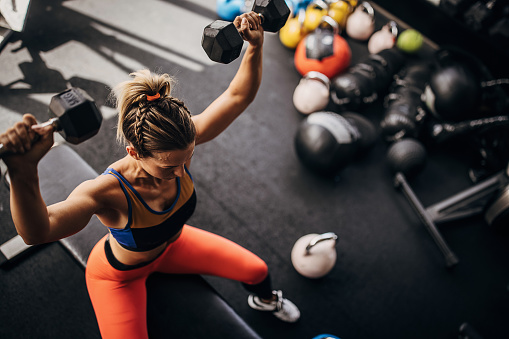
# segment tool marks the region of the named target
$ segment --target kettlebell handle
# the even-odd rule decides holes
[[[364,1],[358,6],[361,6],[366,13],[371,16],[371,17],[374,21],[374,14],[375,16],[374,9],[368,2]]]
[[[327,15],[326,15],[321,18],[321,19],[319,27],[321,27],[324,23],[328,25],[332,28],[333,32],[335,35],[340,34],[340,27],[338,23],[331,17]]]
[[[326,89],[330,89],[330,80],[327,76],[322,73],[315,71],[309,71],[311,72],[306,73],[303,79],[304,79],[316,80],[321,82],[328,88]]]
[[[328,240],[336,240],[339,238],[338,237],[335,233],[331,232],[328,232],[317,236],[312,239],[306,247],[306,251],[305,255],[309,255],[311,253],[309,253],[312,247],[313,247],[320,242]]]
[[[392,35],[396,38],[398,35],[398,27],[396,22],[392,20],[391,21],[386,24],[386,25],[389,29]]]
[[[301,30],[304,23],[306,14],[306,10],[302,8],[300,8],[296,16],[297,16],[299,24],[300,24],[301,28]]]
[[[320,0],[313,0],[309,5],[309,7],[313,6],[314,7],[319,7],[321,9],[328,9],[329,6],[326,1]]]

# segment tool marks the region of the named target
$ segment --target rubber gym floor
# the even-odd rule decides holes
[[[395,189],[385,158],[388,145],[380,139],[369,153],[345,168],[336,179],[321,178],[305,170],[298,161],[293,146],[294,133],[303,118],[293,107],[292,94],[301,77],[293,66],[293,52],[282,46],[277,35],[266,33],[263,81],[255,102],[219,138],[197,148],[192,168],[199,198],[198,208],[189,223],[224,236],[255,252],[267,261],[271,269],[274,285],[301,308],[302,318],[297,324],[286,324],[249,308],[246,301],[247,294],[238,283],[211,277],[205,278],[262,338],[312,338],[322,333],[330,333],[345,339],[372,338],[456,338],[460,324],[467,321],[485,338],[509,338],[508,237],[489,230],[481,215],[440,225],[440,231],[461,262],[453,269],[446,269],[440,252],[402,195]],[[99,173],[125,152],[115,141],[115,111],[108,97],[111,87],[127,78],[129,72],[143,68],[172,74],[180,80],[173,94],[184,100],[193,113],[199,113],[227,87],[239,64],[238,60],[227,66],[209,61],[200,45],[203,27],[217,18],[214,0],[198,1],[163,0],[158,1],[111,0],[107,1],[82,0],[78,1],[45,0],[33,1],[25,32],[13,36],[0,55],[0,124],[3,130],[26,112],[31,112],[41,121],[46,121],[49,98],[70,84],[85,89],[97,102],[105,118],[99,134],[85,143],[72,147]],[[48,244],[40,247],[13,265],[0,269],[0,338],[99,338],[98,328],[86,288],[83,270],[59,244]],[[430,150],[427,167],[410,183],[425,207],[470,186],[465,159],[469,154],[456,146]],[[336,265],[324,279],[312,280],[299,275],[290,262],[290,252],[296,240],[307,233],[335,232],[338,236]],[[16,234],[10,217],[8,188],[2,183],[0,190],[0,242],[5,242]],[[383,115],[381,103],[376,103],[360,112],[377,124]],[[366,44],[350,41],[354,62],[367,54]]]

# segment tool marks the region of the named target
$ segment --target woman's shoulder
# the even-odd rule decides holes
[[[95,213],[101,220],[107,216],[111,220],[113,215],[117,215],[122,211],[126,210],[128,206],[122,190],[115,176],[102,174],[93,179],[82,182],[73,192],[71,198],[77,198],[83,203],[88,203],[94,207]]]
[[[74,190],[82,194],[87,195],[94,198],[96,200],[103,200],[100,198],[107,197],[113,195],[117,195],[117,192],[122,193],[121,189],[116,178],[111,175],[104,175],[104,173],[94,178],[83,182]]]
[[[78,195],[87,196],[99,202],[109,201],[109,200],[118,198],[123,192],[119,184],[117,177],[113,175],[108,175],[108,171],[112,169],[118,169],[118,162],[115,163],[107,167],[107,170],[106,170],[95,178],[87,180],[78,185],[73,193]]]
[[[114,176],[101,174],[95,178],[83,182],[72,192],[72,198],[77,198],[83,203],[88,203],[94,207],[94,212],[104,224],[108,226],[117,224],[116,222],[112,222],[112,220],[118,220],[123,211],[127,210],[128,206],[123,191],[120,186],[118,181]]]

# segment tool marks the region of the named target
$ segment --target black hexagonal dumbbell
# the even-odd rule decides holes
[[[66,90],[52,97],[49,107],[49,114],[51,119],[43,124],[52,125],[55,131],[60,133],[67,142],[74,144],[78,144],[88,139],[97,134],[100,128],[103,118],[101,113],[95,104],[94,100],[82,89],[73,87]],[[0,145],[0,158],[7,154],[1,143]]]
[[[216,20],[204,28],[202,39],[202,46],[210,59],[216,62],[227,64],[238,58],[241,52],[243,44],[243,40],[237,29],[232,22],[220,20]],[[284,26],[290,14],[290,10],[284,0],[255,0],[252,10],[257,13],[262,17],[262,26],[266,32],[277,32]]]
[[[97,134],[100,128],[102,121],[102,115],[92,98],[83,90],[79,88],[71,88],[52,97],[49,107],[50,116],[57,120],[55,122],[55,131],[57,131],[63,136],[65,140],[73,144],[78,144]]]

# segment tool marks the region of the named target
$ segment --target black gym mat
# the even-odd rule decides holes
[[[283,47],[276,36],[267,33],[264,54],[264,79],[255,102],[218,139],[197,148],[191,169],[198,194],[198,208],[190,223],[226,237],[257,253],[269,264],[275,288],[279,288],[301,308],[302,318],[297,324],[285,324],[271,316],[251,310],[246,303],[247,294],[238,283],[211,277],[206,278],[249,325],[264,338],[311,338],[322,333],[334,334],[344,339],[371,338],[455,338],[461,322],[469,322],[486,338],[508,338],[509,332],[505,323],[509,315],[508,237],[490,230],[480,216],[440,226],[444,237],[460,259],[460,264],[452,270],[446,270],[441,254],[405,200],[393,187],[390,172],[385,161],[386,145],[381,139],[366,156],[351,164],[335,179],[320,178],[304,169],[300,164],[293,149],[293,136],[302,118],[293,107],[292,94],[301,76],[293,68],[293,52]],[[175,73],[179,80],[175,95],[184,100],[193,113],[198,113],[225,89],[238,67],[239,59],[229,65],[204,65],[203,72],[194,72],[134,44],[128,43],[97,29],[94,20],[66,5],[67,1],[47,0],[33,2],[26,31],[22,34],[14,34],[0,56],[0,68],[7,58],[16,58],[15,49],[26,50],[30,56],[17,64],[25,86],[4,83],[0,88],[0,105],[12,112],[32,112],[41,120],[45,120],[47,107],[32,95],[59,92],[69,82],[86,90],[101,105],[112,106],[108,99],[110,75],[105,68],[104,81],[63,73],[45,62],[44,55],[72,41],[98,51],[107,46],[152,69]],[[58,243],[40,247],[14,265],[0,269],[0,338],[99,338],[99,333],[86,288],[83,271]],[[445,198],[470,185],[467,173],[469,153],[456,145],[431,150],[427,168],[410,183],[425,206]],[[312,280],[300,276],[291,265],[290,252],[296,240],[305,234],[331,232],[338,234],[336,267],[325,278]],[[74,148],[96,171],[101,172],[114,160],[124,155],[124,150],[115,143],[115,120],[105,120],[98,136]],[[16,235],[9,214],[8,192],[3,183],[0,189],[0,239],[2,243]],[[216,19],[214,11],[198,2],[168,1],[172,4],[212,20]],[[379,102],[359,112],[377,124],[383,116],[383,105]],[[365,44],[351,42],[354,63],[367,54]],[[132,71],[105,52],[104,57],[124,72]],[[74,62],[84,68],[95,66],[78,57]],[[174,34],[185,34],[185,29],[176,26]],[[387,19],[377,16],[377,28]],[[103,10],[101,2],[96,2],[97,10]]]

